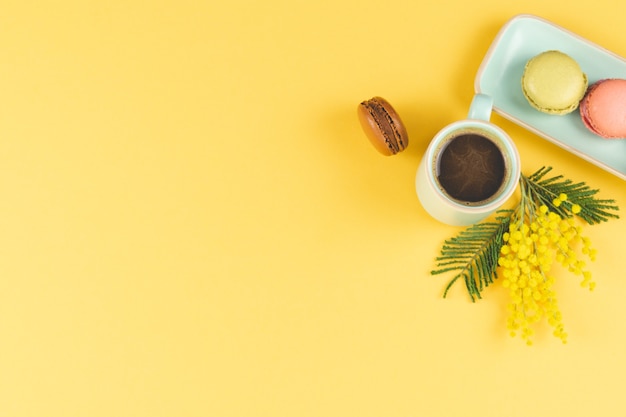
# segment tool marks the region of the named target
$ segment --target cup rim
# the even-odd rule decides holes
[[[499,196],[485,204],[479,205],[467,205],[454,200],[437,187],[438,181],[434,174],[433,170],[427,167],[426,171],[428,176],[429,182],[437,195],[451,205],[458,211],[470,214],[474,213],[489,212],[499,207],[509,199],[515,191],[521,174],[521,164],[519,152],[511,137],[500,127],[488,121],[476,119],[463,119],[451,123],[445,126],[436,133],[430,143],[426,153],[426,162],[429,163],[433,160],[434,154],[442,140],[446,138],[450,132],[459,129],[459,127],[477,127],[489,130],[497,136],[508,153],[511,164],[512,172],[505,184]]]

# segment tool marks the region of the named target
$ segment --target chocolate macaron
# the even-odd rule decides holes
[[[357,110],[359,121],[366,135],[370,141],[379,152],[387,156],[394,155],[404,150],[408,145],[408,135],[405,126],[392,106],[384,99],[380,97],[374,97],[360,103]]]

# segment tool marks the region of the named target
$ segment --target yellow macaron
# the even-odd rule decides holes
[[[560,51],[551,50],[540,53],[529,60],[526,64],[521,81],[523,94],[533,108],[548,114],[561,115],[571,113],[577,108],[586,91],[588,84],[587,76],[581,69],[578,63],[570,56]]]

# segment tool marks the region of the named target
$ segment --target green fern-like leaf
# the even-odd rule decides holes
[[[500,249],[503,242],[503,236],[508,227],[510,219],[510,211],[502,209],[499,213],[508,213],[509,215],[496,217],[495,221],[475,224],[460,232],[457,236],[445,241],[440,256],[436,258],[436,269],[431,272],[432,276],[454,271],[456,274],[447,285],[444,291],[444,299],[450,289],[459,279],[463,280],[472,301],[482,298],[480,293],[497,278],[496,272]]]
[[[520,179],[523,194],[526,193],[531,200],[538,206],[544,204],[552,211],[563,217],[572,217],[572,205],[578,205],[582,209],[576,215],[589,224],[595,224],[607,221],[612,218],[620,218],[615,212],[619,210],[614,199],[597,199],[596,194],[600,191],[591,188],[583,182],[575,182],[565,178],[561,175],[545,178],[552,169],[551,167],[544,167],[527,177],[522,175]],[[553,202],[560,194],[566,194],[568,199],[557,207]]]

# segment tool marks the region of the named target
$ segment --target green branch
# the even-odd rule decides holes
[[[545,179],[552,167],[543,167],[528,177],[522,175],[520,179],[521,200],[515,210],[501,210],[494,221],[475,224],[460,232],[456,237],[446,240],[441,250],[440,256],[436,258],[436,269],[430,271],[432,275],[456,272],[445,288],[443,296],[446,297],[449,290],[458,280],[462,279],[472,301],[482,298],[480,293],[497,278],[498,261],[503,241],[503,235],[508,231],[512,216],[516,214],[523,216],[528,212],[532,213],[542,205],[546,205],[549,209],[564,218],[575,215],[591,225],[607,221],[612,218],[620,218],[616,213],[619,209],[614,199],[596,199],[597,189],[592,189],[583,182],[576,183],[560,175]],[[567,201],[555,203],[561,194],[567,194]]]
[[[538,206],[544,204],[551,210],[563,217],[572,217],[572,206],[577,205],[582,209],[576,215],[591,225],[607,221],[612,218],[620,218],[615,212],[619,210],[614,199],[598,199],[594,196],[600,191],[591,188],[583,182],[576,183],[560,175],[545,179],[544,177],[551,171],[552,167],[543,167],[528,177],[521,175],[520,182],[524,184],[529,196]],[[567,194],[567,201],[557,207],[553,202],[560,194]]]
[[[472,300],[480,299],[482,290],[490,284],[497,278],[496,271],[500,248],[503,242],[502,237],[508,228],[509,216],[497,217],[496,222],[477,223],[464,230],[457,236],[445,241],[440,256],[436,258],[438,269],[431,271],[432,276],[453,271],[458,272],[448,284],[444,291],[444,299],[454,283],[461,278],[464,280],[466,288]]]

